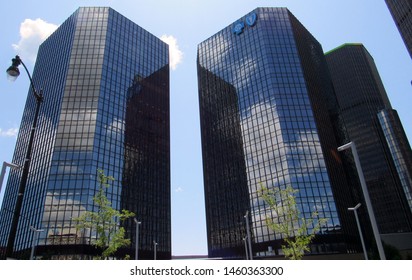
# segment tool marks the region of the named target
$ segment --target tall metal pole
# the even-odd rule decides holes
[[[0,193],[1,193],[3,181],[4,181],[5,171],[6,173],[6,168],[9,167],[15,169],[17,169],[21,167],[15,164],[11,163],[9,163],[4,161],[2,167],[2,169],[0,175]]]
[[[157,260],[157,247],[158,243],[155,241],[153,241],[154,247],[154,260]]]
[[[42,229],[37,229],[31,226],[30,228],[33,232],[34,230],[34,236],[32,242],[32,247],[31,251],[30,260],[34,260],[34,256],[35,248],[38,243],[38,237],[40,232],[45,231]]]
[[[135,251],[135,260],[138,260],[138,253],[139,249],[138,251],[139,241],[139,227],[141,223],[142,222],[138,221],[135,217],[134,219],[135,224],[136,222],[136,236],[135,240],[136,238]]]
[[[363,172],[361,166],[358,154],[355,143],[353,141],[340,147],[338,147],[338,151],[342,151],[351,148],[359,178],[361,185],[362,190],[366,205],[367,210],[371,223],[374,236],[377,246],[379,254],[381,260],[386,260],[386,259],[383,247],[376,220],[371,202],[367,188],[366,183]]]
[[[7,244],[6,251],[6,258],[12,258],[15,239],[16,237],[18,224],[23,201],[23,198],[28,178],[29,170],[30,166],[32,149],[35,132],[37,125],[38,117],[41,103],[43,102],[43,96],[41,90],[39,95],[36,91],[31,76],[25,65],[17,55],[12,64],[17,63],[16,65],[22,64],[27,73],[29,77],[34,96],[36,99],[36,108],[31,131],[28,145],[26,153],[22,176],[19,188],[15,207],[12,222]]]
[[[244,237],[243,240],[244,241],[245,253],[246,260],[250,259],[249,258],[248,256],[247,241],[247,237]]]
[[[349,211],[353,211],[355,216],[356,221],[362,246],[365,258],[365,260],[368,260],[368,258],[365,243],[364,241],[362,232],[358,216],[357,211],[357,210],[361,205],[361,203],[358,203],[355,207],[351,208],[348,208]]]
[[[247,237],[249,249],[249,259],[252,260],[253,260],[253,254],[251,242],[251,237],[249,224],[249,220],[248,215],[249,215],[249,211],[246,211],[246,213],[244,217],[246,221],[246,225]]]

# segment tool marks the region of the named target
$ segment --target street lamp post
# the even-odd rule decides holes
[[[157,260],[157,247],[158,243],[155,241],[153,241],[154,249],[154,260]]]
[[[249,259],[248,255],[247,242],[247,237],[244,237],[243,239],[244,243],[245,251],[246,260],[248,260]]]
[[[136,239],[135,243],[136,241],[135,248],[135,260],[138,260],[138,254],[139,238],[139,227],[141,223],[142,222],[138,221],[135,217],[134,219],[135,224],[136,222]]]
[[[12,60],[12,64],[6,71],[10,80],[14,81],[19,76],[20,72],[18,66],[22,64],[30,80],[31,87],[36,101],[36,108],[29,140],[24,163],[23,168],[22,176],[19,188],[15,207],[10,231],[6,251],[6,257],[11,258],[13,254],[13,249],[22,205],[24,193],[26,187],[29,171],[31,159],[31,155],[35,131],[36,130],[38,117],[41,103],[43,102],[43,96],[42,92],[38,93],[37,92],[34,86],[32,78],[27,68],[18,55]]]
[[[352,153],[355,163],[359,178],[361,185],[362,190],[366,205],[366,207],[370,220],[372,227],[373,232],[381,260],[386,260],[384,251],[376,220],[367,188],[366,183],[360,162],[355,143],[354,142],[350,142],[342,146],[338,147],[338,151],[342,151],[351,148]]]
[[[39,233],[45,231],[42,229],[37,229],[32,226],[30,226],[30,229],[34,232],[34,236],[32,242],[32,247],[31,251],[30,260],[32,260],[34,259],[34,255],[36,244],[38,243],[38,239]]]
[[[9,163],[4,161],[2,167],[2,169],[0,175],[0,193],[1,193],[3,181],[4,181],[4,178],[6,170],[7,167],[15,169],[19,169],[21,167],[15,164],[11,163]]]
[[[249,216],[249,211],[246,211],[246,214],[244,216],[246,223],[247,238],[249,249],[249,259],[252,260],[253,260],[253,255],[251,242],[251,238],[249,222],[248,214]]]
[[[352,208],[348,208],[349,211],[353,211],[355,216],[356,221],[362,246],[365,258],[365,260],[369,260],[368,259],[367,253],[365,245],[361,228],[357,212],[357,210],[361,205],[361,203],[358,203],[355,207]]]

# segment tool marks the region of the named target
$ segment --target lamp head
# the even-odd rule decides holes
[[[16,56],[16,57],[12,59],[12,65],[6,70],[8,78],[11,81],[15,81],[20,74],[19,68],[18,67],[21,63],[19,56]]]
[[[361,203],[358,203],[355,207],[351,208],[348,208],[349,211],[356,211],[361,205]]]
[[[346,144],[337,148],[338,151],[342,151],[347,149],[352,148],[352,144],[353,146],[352,142],[350,142]]]

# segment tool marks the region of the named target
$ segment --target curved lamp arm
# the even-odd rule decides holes
[[[20,74],[19,68],[17,67],[21,64],[24,68],[29,78],[31,87],[34,94],[37,100],[41,101],[43,100],[43,96],[41,90],[39,95],[39,92],[38,94],[34,86],[33,80],[31,75],[26,66],[19,56],[17,54],[16,57],[12,59],[12,65],[8,68],[6,72],[7,72],[8,76],[12,78],[12,80],[15,80]]]

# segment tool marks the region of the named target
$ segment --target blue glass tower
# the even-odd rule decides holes
[[[269,188],[291,186],[299,190],[297,201],[302,217],[310,218],[312,212],[317,211],[321,217],[327,218],[327,225],[319,231],[311,249],[311,254],[336,253],[346,253],[357,249],[353,246],[356,233],[352,218],[348,217],[347,208],[353,206],[352,194],[349,189],[337,150],[334,128],[338,122],[336,100],[329,98],[333,90],[322,49],[319,43],[286,8],[258,8],[198,45],[198,77],[207,226],[209,257],[243,258],[245,252],[243,239],[246,235],[244,214],[248,211],[252,233],[253,252],[256,258],[281,254],[282,234],[271,231],[266,224],[266,217],[276,218],[258,194],[261,184]]]
[[[43,89],[45,98],[41,110],[35,138],[31,167],[14,246],[15,258],[27,258],[34,236],[29,226],[45,230],[40,234],[37,255],[49,258],[89,258],[98,253],[92,244],[96,233],[76,230],[74,219],[85,211],[96,209],[92,199],[98,187],[97,168],[116,179],[106,194],[114,208],[131,210],[142,223],[140,229],[139,258],[153,259],[153,241],[157,242],[157,258],[170,260],[171,254],[170,194],[169,95],[169,56],[167,44],[110,8],[79,8],[40,46],[33,74],[35,86]],[[1,213],[0,246],[4,248],[9,232],[11,219],[20,178],[20,171],[11,171]],[[17,164],[22,164],[35,105],[29,92],[13,160]],[[132,240],[130,247],[121,249],[117,258],[127,254],[134,256],[135,240],[135,224],[130,220],[124,223],[128,237]]]

